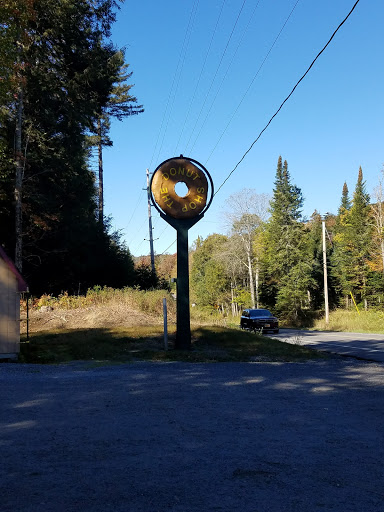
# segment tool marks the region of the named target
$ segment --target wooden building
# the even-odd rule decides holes
[[[0,246],[0,359],[17,359],[20,349],[20,293],[28,290],[27,285],[13,263]]]

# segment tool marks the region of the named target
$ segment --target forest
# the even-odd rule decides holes
[[[116,287],[138,284],[131,255],[118,233],[111,230],[111,219],[105,217],[103,209],[103,147],[112,145],[109,135],[110,121],[114,118],[119,120],[142,113],[143,109],[131,92],[129,67],[125,60],[124,49],[116,48],[110,40],[111,27],[115,20],[118,3],[113,0],[6,0],[1,2],[0,13],[0,242],[24,276],[33,294],[69,292],[81,294],[96,283]],[[91,166],[96,159],[96,170]]]
[[[272,198],[257,194],[255,190],[246,189],[231,196],[228,202],[228,235],[214,234],[203,240],[198,239],[192,257],[191,278],[194,300],[202,306],[219,309],[236,314],[243,307],[269,307],[282,317],[293,323],[324,312],[324,264],[326,263],[329,300],[330,308],[342,307],[383,308],[384,300],[384,278],[383,273],[384,251],[384,209],[383,184],[380,178],[372,200],[367,192],[361,167],[358,171],[355,189],[351,195],[345,182],[341,192],[340,204],[337,214],[328,213],[323,217],[315,210],[310,219],[302,219],[303,199],[301,189],[292,183],[287,161],[278,158]],[[326,236],[323,244],[323,221]]]
[[[170,286],[170,278],[176,275],[176,255],[156,255],[156,274],[152,272],[148,257],[134,259],[118,232],[111,231],[111,219],[104,215],[103,184],[103,148],[114,144],[109,135],[111,122],[141,115],[144,110],[132,93],[131,76],[124,49],[115,47],[111,40],[111,30],[119,5],[113,0],[2,0],[0,12],[0,242],[25,278],[33,295],[67,293],[80,295],[95,285],[119,288],[130,286],[146,289]],[[384,219],[382,182],[380,178],[372,199],[367,192],[362,169],[356,169],[357,178],[354,190],[349,192],[346,182],[340,193],[340,203],[337,214],[328,213],[322,218],[316,209],[309,220],[302,217],[303,197],[300,188],[293,183],[287,163],[279,156],[271,198],[249,188],[232,195],[228,201],[227,234],[214,234],[204,239],[198,238],[190,252],[191,301],[203,309],[237,315],[242,307],[269,307],[282,317],[296,321],[320,313],[324,307],[323,220],[326,228],[326,254],[330,307],[347,307],[382,308],[384,301]]]

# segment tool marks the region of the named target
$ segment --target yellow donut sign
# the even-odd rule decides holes
[[[169,160],[160,165],[153,175],[151,186],[151,190],[157,204],[161,208],[165,214],[177,219],[192,218],[200,214],[207,204],[208,188],[208,180],[203,171],[188,159],[182,157]],[[175,192],[175,186],[179,183],[183,183],[187,186],[188,190],[185,196],[181,197]]]

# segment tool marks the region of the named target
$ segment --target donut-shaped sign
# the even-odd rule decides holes
[[[162,209],[164,213],[176,219],[191,218],[195,217],[200,214],[207,204],[208,188],[208,181],[203,170],[186,158],[181,157],[168,160],[159,166],[154,173],[151,184],[151,190],[157,204]],[[182,197],[177,194],[175,190],[176,183],[185,183],[188,189],[186,195]]]

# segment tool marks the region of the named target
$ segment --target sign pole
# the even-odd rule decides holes
[[[205,167],[195,160],[180,155],[162,162],[153,173],[149,189],[154,198],[153,204],[162,218],[177,231],[177,279],[176,284],[177,298],[177,324],[175,348],[179,350],[191,350],[190,308],[189,285],[188,236],[188,230],[200,220],[212,202],[213,194],[213,181]],[[177,194],[174,187],[179,183],[184,183],[189,190],[183,198]],[[209,188],[212,196],[208,200],[208,192]]]
[[[188,259],[188,229],[180,225],[177,229],[177,280],[176,284],[177,296],[177,327],[175,348],[182,350],[189,350],[191,346],[190,313],[190,309]]]

